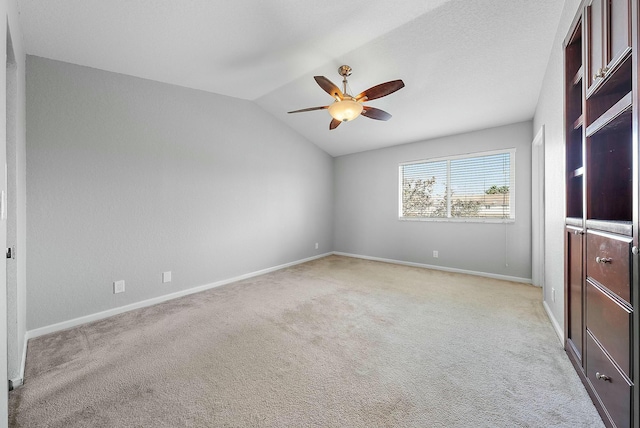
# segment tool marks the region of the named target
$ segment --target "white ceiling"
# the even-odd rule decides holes
[[[27,53],[43,57],[255,101],[265,110],[334,156],[532,119],[564,1],[560,0],[337,0],[228,0],[17,0]],[[394,117],[386,123],[362,117],[329,132],[330,115],[325,111],[287,115],[286,111],[329,104],[333,100],[313,81],[313,75],[324,75],[338,85],[341,79],[336,68],[345,63],[354,68],[348,83],[354,94],[384,81],[404,79],[405,89],[366,104],[388,111]]]

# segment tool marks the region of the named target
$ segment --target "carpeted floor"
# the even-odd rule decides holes
[[[329,257],[29,341],[25,384],[10,394],[10,427],[485,427],[603,427],[602,422],[560,345],[541,304],[541,289],[521,284],[336,256]]]

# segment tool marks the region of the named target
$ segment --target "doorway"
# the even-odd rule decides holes
[[[545,281],[544,250],[545,216],[545,192],[544,183],[545,177],[544,162],[544,133],[545,129],[543,125],[536,135],[532,143],[532,283],[543,288],[543,294],[546,298]]]

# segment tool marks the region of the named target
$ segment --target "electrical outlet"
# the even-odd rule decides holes
[[[439,256],[439,251],[435,250],[433,252],[433,258],[438,258]]]
[[[551,292],[552,302],[555,302],[556,300],[555,292],[555,288],[552,288]]]
[[[124,280],[121,280],[113,282],[113,290],[114,294],[121,293],[125,292],[125,282]]]
[[[162,273],[162,283],[170,283],[172,279],[171,276],[171,271],[167,271]]]
[[[319,247],[319,245],[316,241],[315,245],[315,249],[318,249]]]

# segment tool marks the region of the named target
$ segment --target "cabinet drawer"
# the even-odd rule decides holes
[[[631,302],[630,282],[631,272],[631,264],[630,262],[632,237],[620,236],[591,231],[587,231],[587,253],[586,274],[628,302]]]
[[[631,315],[630,311],[616,302],[587,280],[586,307],[587,328],[597,339],[626,374],[630,375],[630,357]]]
[[[614,366],[609,359],[603,352],[599,345],[595,342],[591,334],[587,333],[586,350],[587,348],[587,376],[595,391],[616,427],[621,428],[630,426],[631,392],[631,386],[626,379]]]

